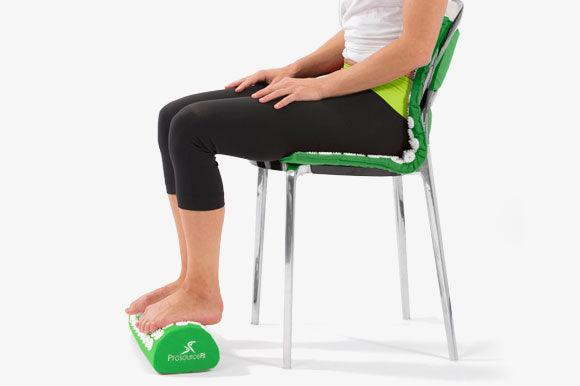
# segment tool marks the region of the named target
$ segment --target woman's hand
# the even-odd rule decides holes
[[[251,98],[260,98],[259,101],[263,103],[282,96],[287,95],[287,96],[275,104],[274,108],[279,109],[295,101],[310,101],[319,100],[324,98],[324,78],[298,78],[284,77],[275,83],[274,82],[252,94]]]
[[[285,67],[261,70],[253,74],[240,79],[229,84],[224,87],[229,88],[236,86],[235,92],[239,92],[243,90],[247,87],[261,81],[265,81],[270,84],[276,83],[277,82],[285,77],[291,77],[295,76],[296,72],[288,66]]]

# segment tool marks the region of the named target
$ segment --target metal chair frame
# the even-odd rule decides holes
[[[259,321],[262,265],[268,170],[284,171],[286,175],[286,208],[285,253],[284,308],[283,335],[283,368],[291,368],[293,275],[295,206],[296,202],[296,188],[298,177],[304,174],[375,176],[393,177],[395,202],[398,253],[403,319],[410,320],[410,313],[407,262],[403,186],[402,181],[403,175],[376,168],[326,165],[301,165],[294,169],[288,168],[286,163],[278,161],[249,161],[258,168],[255,237],[254,270],[251,323],[257,325]],[[412,174],[418,174],[422,177],[428,210],[428,214],[432,240],[449,355],[450,359],[454,361],[458,360],[457,349],[448,284],[437,201],[435,190],[430,146],[428,155],[421,168]],[[464,4],[459,0],[453,0],[459,7],[459,12],[453,21],[441,50],[430,65],[423,92],[422,107],[422,116],[429,143],[430,121],[429,111],[438,92],[429,89],[434,71],[460,21]]]

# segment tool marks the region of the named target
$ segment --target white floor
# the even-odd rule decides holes
[[[276,172],[269,178],[262,289],[262,326],[250,326],[256,185],[256,170],[246,159],[217,155],[227,203],[220,258],[220,278],[225,310],[222,322],[212,328],[223,355],[216,369],[196,374],[161,376],[155,373],[133,340],[123,310],[131,300],[176,278],[180,266],[174,225],[167,202],[157,142],[157,112],[167,102],[192,93],[213,90],[260,69],[286,65],[316,49],[339,30],[335,0],[251,1],[53,1],[3,1],[0,28],[2,58],[0,76],[0,385],[269,385],[485,385],[580,385],[579,239],[580,187],[578,183],[577,54],[577,14],[567,2],[468,1],[452,65],[433,109],[433,132],[430,141],[460,360],[454,364],[448,360],[423,188],[417,176],[404,177],[412,321],[401,321],[392,185],[388,179],[306,175],[298,180],[296,208],[293,369],[281,369],[284,232],[284,178]]]

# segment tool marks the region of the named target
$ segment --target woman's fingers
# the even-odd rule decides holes
[[[237,92],[241,91],[247,87],[248,86],[255,83],[257,78],[256,75],[251,75],[253,76],[248,76],[237,80],[225,86],[225,88],[229,88],[237,86],[238,87],[234,90]]]
[[[256,83],[267,79],[267,74],[264,70],[260,70],[254,74],[245,78],[238,86],[234,91],[239,92],[243,90],[247,87]]]
[[[271,86],[274,84],[272,83],[267,86],[257,91],[252,94],[251,95],[252,98],[259,98],[266,94],[271,90]]]
[[[258,77],[252,76],[247,78],[234,90],[237,92],[239,92],[243,90],[247,87],[254,84],[260,79],[256,78]]]
[[[275,90],[260,98],[259,99],[260,103],[264,103],[281,96],[286,95],[291,93],[291,90],[290,90],[286,88],[280,88]]]
[[[251,84],[251,81],[247,78],[241,82],[234,90],[235,92],[239,92],[246,88],[247,86]]]
[[[296,100],[296,94],[291,94],[287,96],[274,105],[274,108],[279,109],[289,104]]]
[[[252,98],[259,98],[270,93],[271,92],[275,90],[286,86],[287,85],[281,81],[283,80],[278,80],[280,81],[270,83],[269,85],[259,90],[252,94],[251,95]]]
[[[246,78],[246,77],[239,79],[230,83],[231,84],[226,85],[225,88],[230,88],[238,85],[243,82]]]
[[[323,98],[322,93],[322,87],[319,79],[301,79],[285,77],[276,83],[272,83],[264,88],[257,91],[250,96],[253,98],[259,98],[259,101],[263,103],[282,96],[287,96],[275,104],[274,108],[279,109],[295,101],[308,101],[319,100]]]

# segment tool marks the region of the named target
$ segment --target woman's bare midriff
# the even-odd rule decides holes
[[[344,58],[344,62],[350,65],[351,66],[358,63],[350,59],[346,58]],[[414,71],[412,71],[405,75],[406,76],[410,79],[412,79],[414,74]]]

